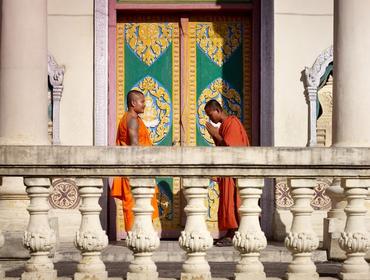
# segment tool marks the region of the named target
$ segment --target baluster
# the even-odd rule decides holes
[[[340,274],[341,279],[348,280],[366,280],[370,279],[369,266],[365,260],[365,255],[370,246],[369,239],[370,238],[366,228],[365,217],[367,210],[365,206],[365,202],[370,184],[370,180],[350,179],[343,179],[343,183],[348,204],[344,210],[347,216],[345,228],[340,237],[339,242],[340,247],[346,252],[347,259],[344,262]]]
[[[289,265],[286,277],[289,280],[299,280],[303,279],[308,280],[319,279],[319,275],[316,271],[316,267],[311,258],[312,252],[318,248],[319,241],[312,227],[311,215],[313,211],[310,202],[314,194],[314,187],[316,184],[316,179],[290,179],[290,185],[292,189],[292,195],[294,202],[294,206],[290,209],[293,215],[293,219],[291,229],[288,235],[285,239],[285,246],[292,252],[293,260]]]
[[[240,252],[241,259],[236,266],[235,280],[251,279],[258,280],[266,280],[263,264],[259,261],[260,251],[267,247],[267,240],[260,226],[259,219],[259,215],[261,212],[261,208],[257,205],[262,193],[262,189],[264,185],[264,179],[238,179],[238,186],[240,195],[242,202],[240,209],[239,207],[240,219],[240,226],[233,239],[233,244],[236,250]]]
[[[5,277],[5,272],[2,268],[1,263],[0,266],[0,280],[4,279]],[[4,237],[1,230],[0,231],[0,249],[4,244]]]
[[[179,243],[182,249],[186,251],[186,260],[182,267],[181,280],[188,280],[203,279],[201,280],[211,279],[210,267],[206,259],[206,250],[212,247],[213,239],[208,230],[207,231],[206,218],[207,209],[205,206],[205,201],[208,191],[209,179],[201,178],[185,178],[183,181],[184,193],[187,201],[187,205],[184,210],[185,210],[187,218],[185,228],[181,233],[179,240]]]
[[[49,225],[48,214],[49,209],[48,198],[50,190],[50,179],[44,178],[25,178],[24,183],[26,186],[26,191],[30,199],[30,204],[27,209],[30,215],[28,227],[24,235],[23,244],[30,252],[31,257],[25,265],[25,271],[22,275],[22,280],[32,280],[36,279],[41,280],[57,280],[57,272],[54,268],[53,262],[49,259],[48,255],[55,245],[56,241],[55,233],[52,230]]]
[[[133,210],[135,216],[132,231],[128,231],[127,242],[127,246],[133,251],[134,259],[129,265],[129,271],[127,274],[127,280],[153,280],[158,279],[157,267],[152,259],[153,252],[160,246],[160,240],[153,226],[152,219],[153,208],[151,204],[151,200],[155,192],[155,179],[139,178],[130,178],[130,184],[132,192],[135,199],[135,206]]]
[[[0,249],[4,244],[4,237],[0,228]],[[4,279],[5,277],[5,273],[3,269],[2,268],[1,263],[0,265],[0,280]],[[2,177],[0,177],[0,187],[2,184]]]
[[[103,190],[103,184],[102,179],[79,178],[75,181],[79,188],[79,193],[81,197],[82,201],[81,205],[79,209],[82,215],[80,229],[76,234],[75,243],[76,248],[80,250],[82,258],[77,266],[77,271],[74,275],[74,280],[91,279],[108,279],[108,275],[103,262],[101,259],[101,252],[108,244],[108,238],[101,226],[99,215],[101,210],[98,202]]]

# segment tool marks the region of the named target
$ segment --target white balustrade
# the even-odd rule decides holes
[[[369,233],[366,228],[365,217],[366,211],[365,202],[370,184],[370,180],[348,179],[343,179],[343,183],[345,190],[345,194],[348,203],[344,211],[346,212],[347,217],[345,229],[341,234],[339,241],[339,245],[346,253],[347,258],[344,262],[340,274],[341,279],[346,280],[366,280],[370,279],[369,265],[364,258],[367,250],[370,248]]]
[[[50,180],[46,178],[25,178],[24,183],[26,187],[26,191],[30,199],[30,204],[27,209],[30,215],[28,227],[24,235],[23,244],[30,252],[31,258],[25,263],[25,271],[22,275],[22,280],[57,280],[57,272],[54,268],[53,262],[48,257],[56,242],[56,237],[49,225],[48,213],[49,209],[48,198],[50,190]]]
[[[77,271],[74,276],[74,280],[91,279],[102,279],[100,280],[108,279],[108,275],[103,262],[101,259],[101,252],[108,244],[108,239],[104,230],[102,229],[99,216],[101,209],[98,202],[103,190],[103,184],[102,179],[97,179],[81,178],[76,180],[76,183],[79,188],[79,193],[81,197],[82,201],[80,208],[81,216],[82,214],[80,229],[76,234],[75,243],[76,248],[80,250],[82,258],[77,266]]]
[[[133,209],[134,215],[134,224],[132,230],[128,232],[127,240],[127,247],[134,252],[134,258],[129,265],[129,270],[127,274],[127,280],[153,280],[158,279],[157,267],[152,259],[153,252],[160,246],[160,240],[158,234],[153,227],[152,218],[153,208],[151,204],[152,197],[155,193],[155,179],[139,178],[130,178],[130,184],[133,195],[135,199],[135,205]]]
[[[293,260],[289,265],[286,277],[289,280],[299,280],[303,279],[308,280],[315,280],[319,279],[319,275],[316,271],[316,267],[311,258],[312,252],[317,249],[319,242],[318,238],[313,230],[312,226],[311,215],[313,211],[310,202],[314,194],[314,187],[316,184],[316,179],[293,179],[289,180],[292,191],[292,195],[294,202],[294,206],[290,208],[293,215],[292,227],[285,240],[285,246],[292,252]]]
[[[206,251],[213,246],[213,239],[208,230],[207,231],[206,218],[207,209],[205,206],[205,200],[207,196],[209,183],[209,179],[203,178],[195,178],[183,178],[183,184],[184,192],[187,202],[185,209],[187,218],[185,227],[179,238],[179,243],[182,249],[186,251],[186,260],[182,267],[181,280],[191,280],[200,279],[204,280],[211,279],[210,267],[206,259]]]
[[[4,244],[4,237],[0,228],[0,249]],[[5,277],[5,273],[3,269],[2,268],[1,263],[0,265],[0,280],[4,279]],[[2,184],[2,177],[0,177],[0,188]]]
[[[264,179],[238,179],[238,186],[240,195],[242,202],[240,209],[239,207],[240,219],[240,223],[239,228],[233,239],[233,244],[236,250],[240,252],[241,259],[236,266],[235,280],[249,279],[260,280],[265,280],[266,278],[263,266],[259,259],[260,253],[267,245],[267,241],[265,236],[261,229],[259,221],[259,214],[261,213],[261,209],[258,204],[258,202],[261,196],[264,183]]]

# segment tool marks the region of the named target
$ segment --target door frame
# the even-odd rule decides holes
[[[261,101],[260,90],[261,68],[261,62],[260,58],[261,52],[261,0],[253,0],[253,3],[194,3],[190,4],[160,3],[145,4],[135,3],[119,3],[115,0],[108,0],[108,105],[108,145],[115,145],[116,121],[116,33],[117,19],[127,15],[131,17],[134,15],[152,15],[169,16],[174,15],[178,16],[182,24],[187,24],[187,17],[201,15],[233,15],[231,16],[249,14],[252,18],[252,64],[251,68],[252,90],[252,103],[251,107],[252,111],[252,137],[251,142],[253,146],[260,146],[261,142],[260,135]],[[111,219],[113,214],[115,217],[115,205],[112,200],[108,199],[108,228],[110,238],[114,240],[116,235],[115,232],[116,227],[115,223],[115,219]],[[181,48],[181,57],[180,65],[181,69],[185,62],[184,48]],[[186,90],[181,82],[180,89],[180,96],[183,97]],[[264,231],[271,232],[271,223],[268,223],[268,228],[264,227],[262,221],[262,227]],[[184,81],[183,73],[182,71],[180,80]],[[180,111],[183,111],[183,105],[182,101]],[[181,41],[184,36],[180,36]],[[267,204],[270,205],[271,201]]]

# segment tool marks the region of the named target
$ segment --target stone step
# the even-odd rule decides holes
[[[185,253],[179,246],[178,241],[163,241],[162,239],[160,247],[154,254],[153,258],[155,262],[183,262],[185,259]],[[110,243],[108,247],[102,252],[103,262],[129,262],[133,259],[132,252],[125,246],[123,241]],[[269,242],[267,248],[261,252],[261,262],[290,262],[292,259],[290,252],[284,247],[283,243],[273,242]],[[211,262],[235,262],[239,260],[239,252],[232,247],[214,247],[207,251],[207,259]],[[73,261],[80,261],[80,252],[70,243],[61,243],[54,256],[54,262]],[[323,262],[327,261],[325,250],[316,250],[313,254],[313,261],[318,262]]]

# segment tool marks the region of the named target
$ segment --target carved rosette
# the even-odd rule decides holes
[[[369,236],[369,234],[364,232],[342,232],[339,240],[339,244],[342,249],[348,253],[366,253],[366,251],[370,249]]]
[[[198,252],[204,252],[213,246],[213,239],[209,232],[208,231],[200,232],[195,232],[197,231],[190,232],[182,231],[180,236],[179,239],[179,243],[182,248],[187,252],[189,253]]]
[[[133,231],[129,231],[127,237],[126,241],[127,247],[135,253],[142,253],[153,252],[159,247],[160,243],[160,241],[157,233],[153,231],[154,232]]]
[[[318,248],[319,243],[319,239],[317,237],[314,233],[298,232],[289,232],[288,236],[285,239],[285,245],[291,252],[296,253],[310,253]]]
[[[265,236],[263,232],[242,232],[236,231],[233,240],[233,245],[239,252],[243,254],[252,253],[258,253],[262,250],[267,246],[267,241]]]
[[[24,247],[30,251],[31,253],[38,252],[48,252],[54,247],[56,242],[56,238],[55,234],[52,230],[44,229],[45,230],[40,230],[36,232],[25,231],[23,239],[23,243]]]
[[[78,231],[76,234],[75,242],[75,246],[82,252],[99,252],[105,248],[108,244],[108,239],[104,231],[88,231],[82,232]]]

